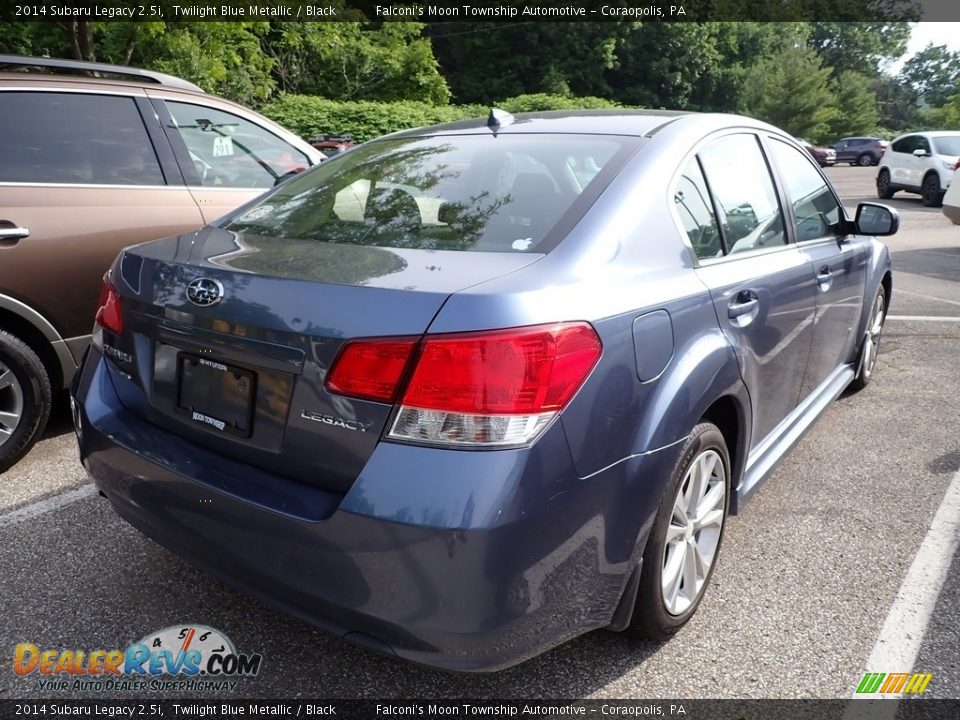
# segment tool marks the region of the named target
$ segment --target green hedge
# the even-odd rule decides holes
[[[335,134],[350,133],[358,143],[395,131],[463,119],[485,116],[489,111],[489,107],[478,105],[458,105],[436,106],[414,101],[392,102],[357,101],[353,102],[337,101],[315,96],[285,94],[260,109],[262,113],[307,140],[321,133]],[[510,112],[522,112],[561,109],[583,109],[617,107],[616,103],[599,98],[574,98],[556,95],[532,94],[510,98],[495,105]]]

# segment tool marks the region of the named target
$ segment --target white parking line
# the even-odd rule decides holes
[[[867,672],[900,673],[912,673],[928,625],[960,539],[960,471],[956,471],[927,533],[904,579],[882,627],[876,643],[863,671],[855,682]],[[883,717],[894,717],[898,702],[885,703]],[[859,703],[853,703],[844,717],[856,717]],[[900,697],[885,694],[885,698]],[[853,694],[861,699],[867,696]],[[870,717],[881,717],[875,713]]]
[[[886,320],[905,321],[928,322],[960,322],[960,317],[950,316],[917,316],[895,315],[888,315]]]
[[[0,515],[0,528],[9,526],[59,509],[97,493],[94,483],[88,483],[71,490],[19,508]]]
[[[899,294],[904,294],[944,303],[952,305],[960,306],[960,301],[955,301],[915,292],[897,288],[896,292]]]

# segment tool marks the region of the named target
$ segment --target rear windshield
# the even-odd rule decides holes
[[[566,213],[581,215],[638,143],[640,139],[615,136],[514,134],[496,136],[489,132],[483,135],[436,136],[377,141],[362,145],[292,180],[254,206],[227,221],[226,230],[289,239],[398,248],[522,252],[544,252],[550,243],[543,241]]]
[[[960,136],[934,136],[932,138],[934,145],[937,154],[951,156],[960,156]]]

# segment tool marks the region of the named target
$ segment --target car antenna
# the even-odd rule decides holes
[[[491,108],[487,121],[487,126],[492,130],[495,136],[499,128],[512,124],[515,120],[514,116],[508,112],[497,108]]]

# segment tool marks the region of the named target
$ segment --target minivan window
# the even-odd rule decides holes
[[[418,137],[376,141],[355,148],[294,179],[225,225],[230,230],[275,237],[383,247],[479,251],[542,252],[541,242],[567,211],[575,207],[587,188],[603,181],[603,167],[623,162],[637,140],[631,138],[581,135],[494,135],[489,132],[477,135]],[[575,173],[567,160],[571,156],[590,159],[592,175]]]
[[[154,149],[134,100],[124,96],[59,92],[12,92],[0,92],[0,181],[25,183],[136,185],[164,185],[165,181]]]
[[[269,188],[311,165],[307,156],[295,147],[263,128],[237,115],[196,104],[168,101],[166,105],[188,150],[201,185],[211,187],[240,188]]]
[[[750,133],[724,136],[701,149],[699,156],[715,201],[728,254],[786,245],[785,225],[777,198],[773,181],[756,137]]]

